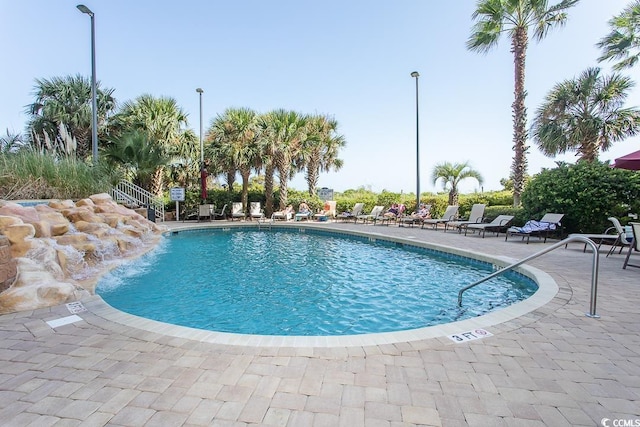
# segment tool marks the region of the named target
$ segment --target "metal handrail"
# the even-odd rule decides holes
[[[590,312],[585,316],[596,318],[601,317],[596,314],[597,287],[598,277],[599,255],[598,248],[594,242],[586,237],[577,235],[571,236],[523,259],[507,266],[469,285],[461,289],[458,294],[458,306],[462,307],[462,296],[465,291],[501,274],[513,269],[518,266],[533,259],[538,257],[567,244],[573,241],[580,241],[590,246],[594,254],[592,268],[591,293],[590,304]]]
[[[162,221],[164,221],[164,205],[162,201],[158,199],[155,195],[132,183],[122,180],[116,187],[112,188],[111,194],[116,200],[120,195],[120,198],[125,198],[129,201],[145,206],[154,210],[156,218],[158,218]]]

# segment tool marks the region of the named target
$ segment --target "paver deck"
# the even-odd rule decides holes
[[[83,302],[89,311],[77,313],[81,320],[52,328],[47,322],[72,315],[65,305],[0,316],[0,426],[250,426],[550,426],[640,425],[640,269],[621,269],[624,255],[600,256],[597,312],[601,318],[589,318],[592,255],[578,243],[533,260],[529,264],[550,274],[560,289],[550,302],[528,314],[486,327],[493,336],[456,344],[445,336],[388,343],[331,346],[327,341],[314,346],[233,345],[169,335],[130,324],[127,317],[114,320],[98,297]],[[365,231],[445,245],[518,260],[551,244],[532,239],[530,245],[515,239],[458,235],[450,232],[360,224],[322,223],[324,227]],[[165,223],[170,227],[183,227],[184,223]]]

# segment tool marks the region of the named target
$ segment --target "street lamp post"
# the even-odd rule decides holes
[[[203,89],[201,88],[197,88],[195,92],[199,93],[199,112],[200,126],[199,135],[200,151],[201,169],[204,168],[204,162],[203,141],[203,122],[202,117],[203,119],[202,110],[202,99]]]
[[[95,18],[94,13],[86,6],[82,4],[76,6],[81,12],[89,15],[91,19],[91,56],[92,80],[91,84],[92,96],[92,155],[94,164],[97,164],[98,158],[98,145],[97,122],[97,94],[96,71],[95,48]]]
[[[202,100],[203,88],[197,88],[196,91],[199,95],[199,108],[200,128],[199,132],[200,154],[200,161],[201,197],[204,203],[206,196],[206,186],[207,172],[205,169],[204,159],[203,140],[203,125],[202,104]]]
[[[420,207],[420,181],[419,158],[419,114],[418,91],[418,82],[419,72],[415,71],[411,73],[411,77],[415,77],[416,87],[416,212]]]

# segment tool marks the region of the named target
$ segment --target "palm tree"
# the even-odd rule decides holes
[[[600,62],[607,60],[615,60],[619,61],[613,67],[614,70],[620,70],[633,67],[638,61],[640,57],[640,0],[637,0],[630,4],[618,15],[613,17],[608,23],[612,31],[599,41],[596,46],[602,49],[603,53],[598,60]]]
[[[133,101],[129,101],[124,103],[119,113],[113,118],[112,131],[116,136],[135,130],[144,131],[148,138],[162,150],[163,154],[170,162],[183,161],[191,166],[196,162],[194,158],[196,153],[195,146],[197,141],[194,133],[186,128],[188,124],[186,115],[173,98],[165,97],[156,98],[150,95],[146,94],[140,96]],[[165,165],[160,165],[154,174],[153,184],[150,191],[158,196],[162,195],[164,180]]]
[[[631,79],[617,74],[606,76],[600,75],[600,68],[588,68],[576,79],[564,81],[554,86],[538,109],[532,127],[532,132],[539,148],[547,157],[575,150],[580,156],[580,160],[592,161],[597,160],[600,151],[607,151],[613,143],[637,134],[640,128],[640,110],[633,108],[623,108],[623,104],[633,86]]]
[[[306,167],[306,179],[308,187],[308,191],[311,196],[316,196],[316,190],[319,178],[319,172],[328,171],[332,168],[337,171],[342,167],[343,161],[337,157],[340,149],[345,146],[346,142],[343,136],[336,133],[338,125],[336,120],[327,116],[318,116],[309,117],[307,137],[303,142],[296,162],[298,170],[304,170]]]
[[[11,133],[8,128],[6,130],[6,135],[1,137],[0,138],[0,155],[3,154],[15,153],[19,151],[25,147],[25,143],[22,136],[23,135]]]
[[[260,149],[258,142],[259,130],[257,120],[257,115],[253,110],[246,108],[229,108],[222,115],[218,115],[214,120],[209,131],[210,138],[215,142],[217,149],[215,154],[222,159],[226,159],[225,163],[233,166],[234,170],[238,170],[242,179],[242,204],[245,211],[248,204],[248,197],[249,179],[251,170],[256,168],[259,163]]]
[[[514,55],[515,81],[514,87],[515,99],[512,105],[513,117],[513,145],[514,155],[511,171],[511,177],[514,183],[514,206],[519,206],[527,170],[526,152],[527,154],[526,109],[525,102],[526,94],[524,82],[526,53],[529,41],[529,30],[533,28],[533,36],[539,41],[543,39],[551,28],[564,25],[567,18],[565,10],[575,5],[579,0],[563,0],[553,6],[548,6],[548,0],[480,0],[472,16],[475,21],[471,35],[467,42],[468,49],[485,53],[495,46],[503,33],[507,33],[511,41],[511,51]]]
[[[28,124],[32,144],[41,149],[48,149],[42,141],[54,141],[48,146],[54,149],[56,142],[64,139],[60,133],[61,129],[69,134],[69,138],[74,139],[77,143],[74,154],[81,160],[91,154],[91,133],[92,113],[91,80],[80,75],[75,76],[55,77],[50,80],[44,79],[36,79],[36,85],[34,89],[36,99],[34,103],[27,106],[27,112],[30,116]],[[100,135],[109,116],[115,108],[115,100],[112,95],[115,89],[99,89],[100,82],[97,83],[98,130]]]
[[[444,162],[444,163],[436,165],[432,173],[432,179],[435,185],[440,180],[444,189],[449,189],[449,205],[458,205],[458,187],[461,181],[468,178],[475,178],[481,186],[483,179],[479,172],[471,168],[468,162],[460,163],[456,163]]]
[[[266,160],[265,172],[266,212],[269,213],[273,203],[268,186],[268,181],[273,179],[273,172],[277,170],[279,177],[279,209],[283,210],[286,205],[288,196],[288,182],[294,173],[293,162],[297,157],[303,142],[307,137],[307,128],[308,118],[296,112],[279,109],[268,113],[263,117],[262,124],[263,129],[261,138],[264,156]]]
[[[156,171],[167,163],[168,158],[162,147],[155,143],[144,131],[134,130],[123,134],[112,140],[110,145],[103,149],[104,157],[110,162],[123,168],[125,172],[125,176],[130,179],[133,183],[149,191],[151,190]]]

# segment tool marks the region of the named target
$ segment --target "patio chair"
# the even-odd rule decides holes
[[[246,216],[244,211],[242,202],[233,202],[232,205],[231,218],[232,222],[235,219],[244,219]]]
[[[327,221],[331,218],[335,218],[336,214],[336,201],[325,201],[322,211],[315,214],[313,216],[314,219],[322,222]]]
[[[374,225],[378,223],[378,222],[382,225],[388,225],[392,222],[396,222],[403,217],[406,207],[404,204],[397,204],[397,210],[394,214],[394,211],[380,212],[373,220]]]
[[[544,238],[544,243],[546,243],[547,238],[555,234],[557,235],[561,235],[561,221],[565,214],[553,213],[546,213],[539,221],[535,220],[528,220],[523,227],[510,227],[506,232],[505,241],[511,236],[517,235],[522,237],[522,241],[526,236],[527,245],[531,236],[536,236],[540,238]]]
[[[598,244],[597,248],[599,249],[603,243],[607,243],[612,246],[607,253],[607,257],[611,254],[620,241],[624,240],[628,245],[631,242],[626,241],[625,231],[616,217],[610,217],[609,219],[613,224],[613,226],[608,228],[601,234],[594,234],[572,233],[567,237],[580,236],[588,238]],[[586,252],[587,243],[584,244],[583,252]],[[620,250],[621,252],[623,247],[622,245]]]
[[[631,226],[633,238],[623,265],[623,269],[626,269],[627,266],[635,267],[636,268],[640,268],[640,264],[633,264],[629,263],[630,256],[633,251],[640,252],[640,223],[633,222],[629,224]]]
[[[455,220],[458,212],[459,206],[455,205],[449,205],[446,210],[444,214],[439,218],[435,218],[427,219],[423,220],[422,223],[421,228],[425,228],[425,224],[431,224],[433,229],[437,229],[439,224],[446,224],[446,222]]]
[[[464,225],[479,223],[482,223],[484,216],[485,204],[474,204],[470,212],[469,216],[467,220],[459,220],[449,221],[445,222],[445,227],[444,231],[446,232],[449,228],[453,229],[457,228],[459,233],[461,233],[463,224]]]
[[[288,221],[292,219],[295,213],[294,208],[290,205],[283,210],[274,212],[273,211],[271,218],[274,221],[280,220],[284,221]]]
[[[614,243],[608,252],[607,257],[615,251],[616,245],[620,245],[620,249],[618,253],[621,254],[625,246],[630,246],[632,239],[632,233],[631,231],[628,233],[616,217],[609,217],[608,219],[612,222],[619,236],[618,241]]]
[[[221,220],[226,219],[227,213],[226,211],[228,206],[227,204],[224,204],[223,207],[220,212],[215,212],[215,210],[214,209],[213,215],[213,219],[216,220]]]
[[[355,221],[358,215],[360,215],[364,207],[364,203],[356,203],[351,211],[347,211],[343,212],[336,216],[336,219],[340,219],[344,221],[354,220]]]
[[[409,215],[402,215],[397,221],[399,227],[403,227],[407,224],[412,227],[417,224],[421,225],[425,218],[425,217],[419,215],[419,213],[414,211]],[[423,210],[428,214],[431,209],[431,204],[424,204],[426,205],[421,205]]]
[[[356,224],[359,220],[362,220],[364,225],[365,224],[369,221],[374,222],[375,218],[382,213],[384,209],[384,205],[375,205],[369,214],[365,214],[357,215],[355,220]]]
[[[200,222],[200,220],[205,218],[209,221],[211,221],[213,213],[214,209],[215,211],[215,206],[211,204],[204,204],[198,206],[198,212],[197,221]]]
[[[465,229],[465,237],[469,230],[478,231],[479,235],[482,230],[482,238],[484,238],[486,231],[490,231],[496,233],[498,236],[502,231],[506,231],[510,225],[514,217],[513,215],[498,215],[495,219],[488,223],[471,223],[460,226]]]
[[[261,203],[259,202],[250,202],[250,209],[249,218],[251,219],[255,219],[259,220],[264,218],[264,213],[261,207]]]

